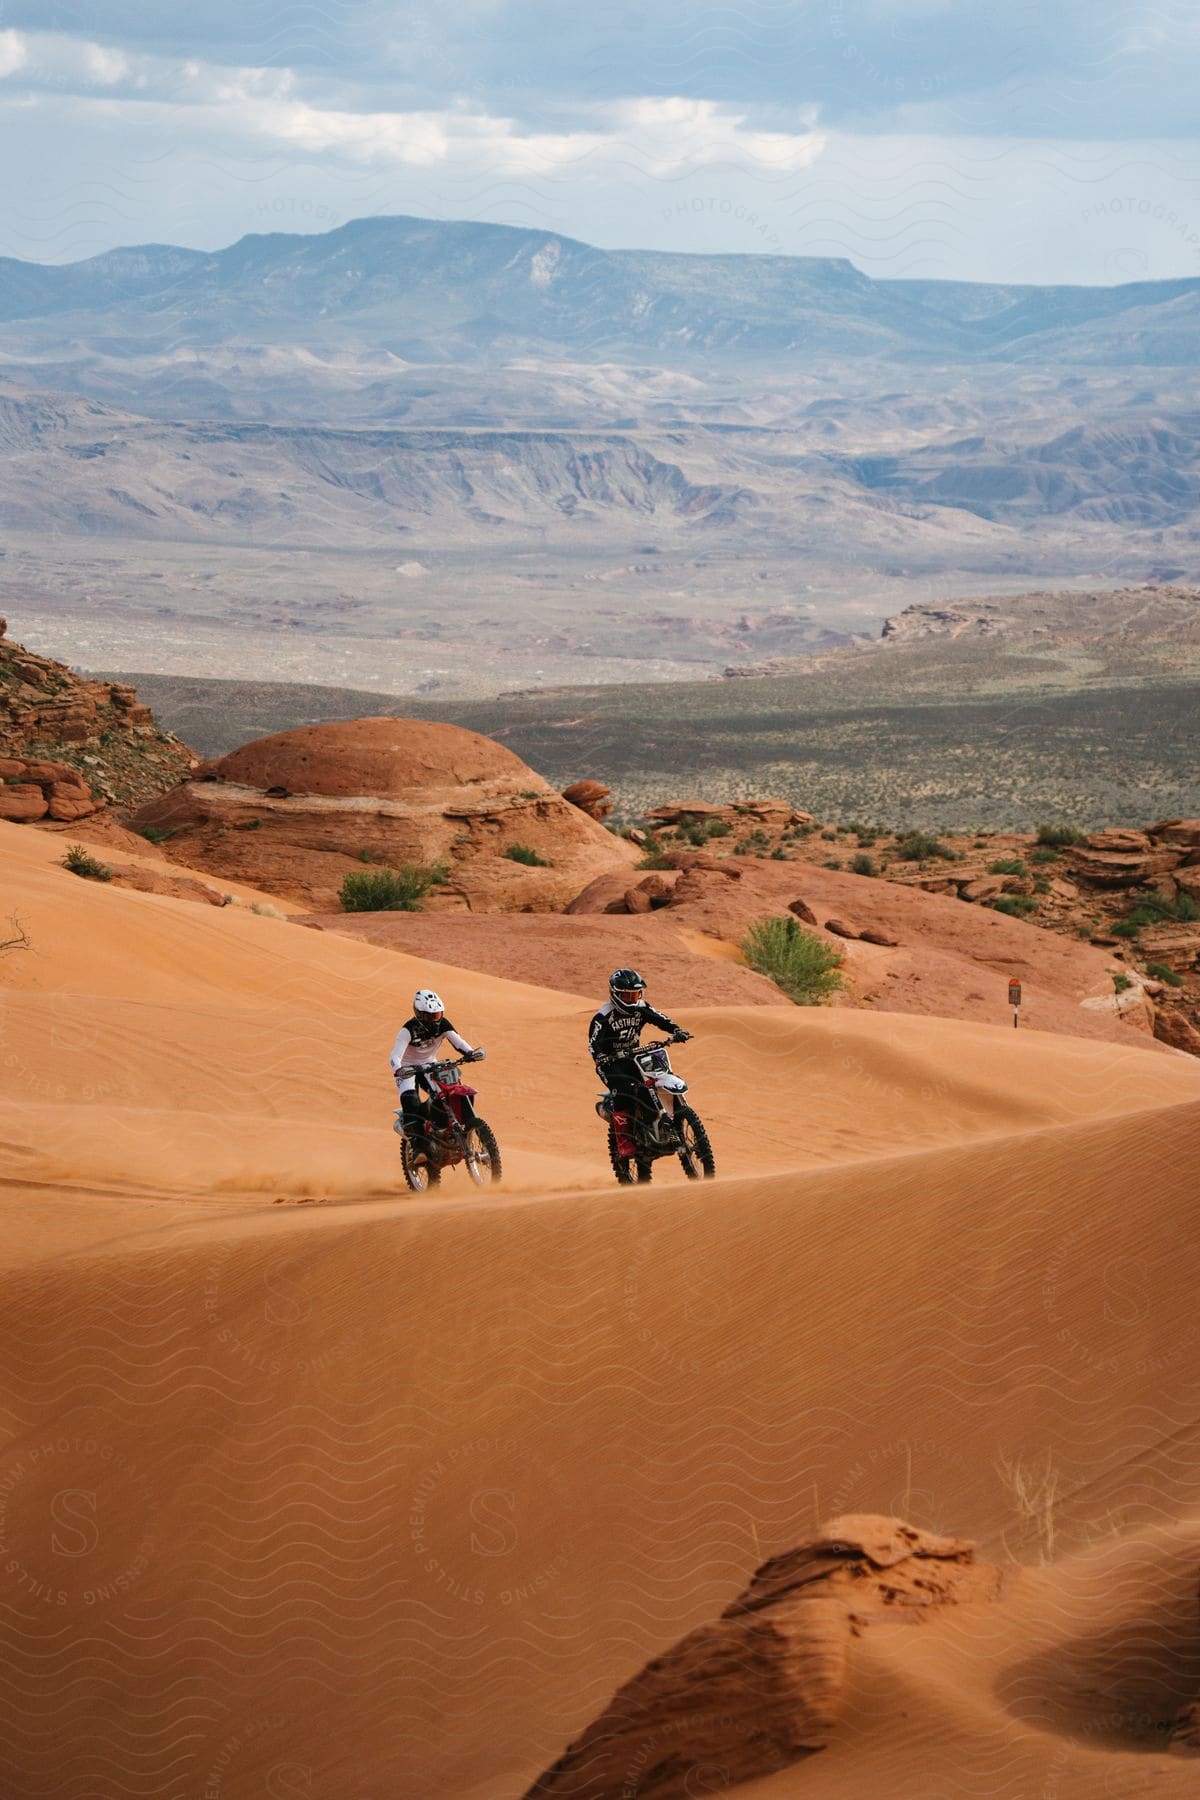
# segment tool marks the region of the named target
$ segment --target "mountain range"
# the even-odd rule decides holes
[[[455,694],[581,680],[679,679],[868,634],[905,605],[974,592],[1200,577],[1200,279],[1087,289],[874,280],[838,259],[604,251],[557,234],[493,225],[376,216],[318,235],[258,234],[216,253],[151,244],[62,267],[0,260],[0,605],[29,636],[88,666],[240,677],[248,654],[264,677]],[[129,641],[152,622],[152,654]],[[330,634],[342,640],[336,672],[327,665]]]
[[[64,267],[0,259],[0,320],[26,341],[101,333],[127,354],[151,340],[175,346],[274,341],[370,345],[404,360],[462,363],[521,353],[581,356],[651,356],[684,363],[711,357],[782,358],[795,367],[814,357],[864,357],[920,363],[1039,361],[1159,366],[1200,362],[1200,278],[1111,287],[1017,286],[868,278],[844,259],[749,255],[698,255],[602,250],[561,235],[507,226],[386,216],[355,220],[322,235],[252,234],[215,253],[158,245],[119,249]]]

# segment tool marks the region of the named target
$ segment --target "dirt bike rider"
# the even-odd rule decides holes
[[[640,1043],[642,1030],[649,1024],[681,1044],[692,1035],[645,1002],[645,980],[636,970],[627,967],[614,970],[609,981],[610,999],[592,1016],[587,1041],[600,1079],[613,1095],[612,1112],[619,1156],[631,1157],[636,1148],[630,1131],[644,1084],[633,1057]]]
[[[399,1030],[391,1054],[390,1063],[399,1096],[404,1133],[412,1147],[413,1161],[418,1164],[428,1159],[427,1129],[429,1109],[418,1086],[416,1070],[444,1059],[443,1045],[447,1042],[468,1061],[482,1061],[486,1052],[481,1048],[472,1048],[445,1016],[442,999],[433,989],[423,988],[414,993],[413,1014]]]

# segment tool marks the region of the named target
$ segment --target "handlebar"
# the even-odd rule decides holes
[[[612,1063],[634,1059],[638,1056],[675,1046],[690,1040],[693,1034],[684,1031],[664,1039],[639,1045],[627,1051],[622,1051],[597,1059],[597,1068],[603,1068]]]
[[[457,1058],[428,1063],[407,1065],[407,1070],[418,1078],[453,1070],[481,1059],[476,1054],[472,1053]]]

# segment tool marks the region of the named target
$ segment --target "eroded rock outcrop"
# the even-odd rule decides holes
[[[646,816],[655,828],[685,826],[690,824],[709,825],[727,825],[732,832],[756,827],[777,832],[787,829],[813,826],[814,820],[812,813],[795,809],[790,803],[771,797],[719,804],[697,801],[677,802],[661,805],[651,810]]]
[[[381,717],[300,728],[256,741],[194,771],[193,777],[139,810],[134,824],[170,834],[163,846],[169,856],[192,867],[242,881],[319,911],[335,909],[344,876],[371,867],[439,867],[445,876],[423,902],[427,910],[492,911],[559,911],[584,883],[606,873],[620,873],[625,886],[639,852],[569,802],[502,745],[460,727],[421,721]]]
[[[611,789],[602,783],[592,780],[580,780],[563,790],[563,798],[570,804],[575,806],[597,822],[601,822],[612,813]]]
[[[172,785],[197,762],[192,751],[160,726],[129,684],[88,680],[6,638],[7,622],[0,618],[0,821],[20,823],[73,822],[95,815],[105,804],[135,804]]]
[[[43,819],[70,823],[98,811],[105,803],[94,796],[80,772],[67,764],[36,758],[0,757],[0,820],[19,823],[36,822]]]
[[[826,1746],[839,1720],[853,1640],[871,1629],[923,1621],[939,1608],[996,1597],[1002,1588],[1000,1571],[974,1562],[974,1545],[965,1539],[936,1536],[892,1518],[868,1515],[838,1518],[797,1548],[762,1565],[746,1589],[715,1622],[692,1632],[619,1690],[609,1706],[527,1792],[525,1800],[678,1800],[713,1789],[702,1780],[720,1770],[722,1789],[781,1770]]]
[[[1156,1009],[1154,1020],[1154,1035],[1160,1041],[1191,1055],[1200,1056],[1200,1028],[1179,1008],[1160,1007]]]
[[[1087,887],[1116,888],[1139,886],[1172,876],[1200,850],[1200,820],[1166,819],[1141,831],[1124,828],[1112,828],[1091,833],[1086,839],[1066,852],[1066,862],[1074,879]]]

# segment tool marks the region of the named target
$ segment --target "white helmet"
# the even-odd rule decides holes
[[[428,989],[421,989],[415,993],[413,1002],[414,1012],[418,1014],[439,1015],[444,1013],[444,1006],[441,998],[435,991]]]

